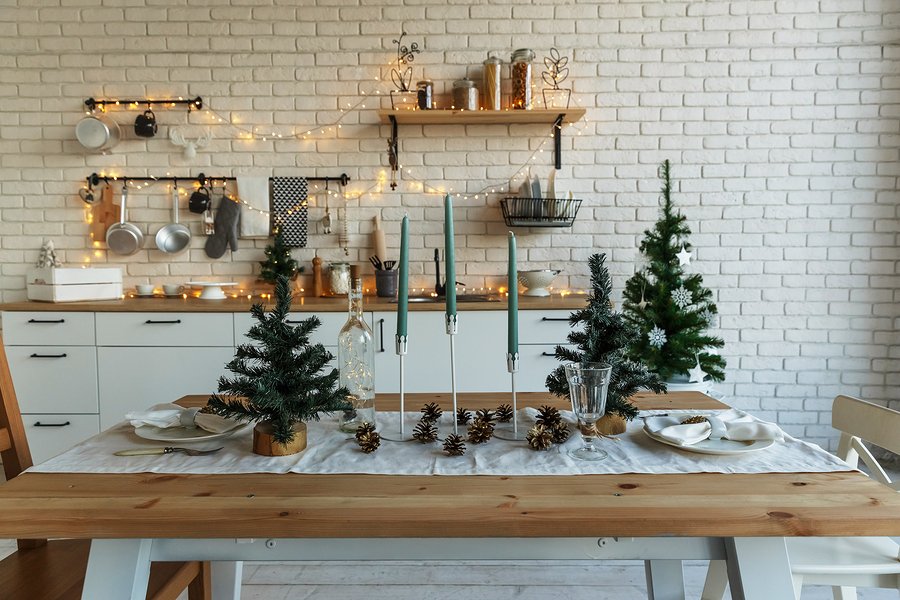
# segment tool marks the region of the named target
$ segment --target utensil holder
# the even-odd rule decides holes
[[[376,282],[376,296],[386,298],[393,298],[397,296],[398,280],[398,270],[375,270]]]

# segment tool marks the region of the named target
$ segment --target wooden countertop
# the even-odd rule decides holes
[[[0,311],[85,312],[247,312],[252,304],[260,302],[259,298],[249,300],[245,298],[227,298],[223,300],[201,300],[197,298],[129,298],[121,300],[57,303],[24,301],[0,304]],[[519,296],[519,310],[575,310],[583,307],[587,301],[587,295],[578,295],[538,297]],[[305,297],[295,297],[292,307],[293,312],[347,312],[347,297]],[[458,310],[463,311],[504,311],[508,308],[505,300],[488,302],[458,302]],[[375,296],[367,296],[364,300],[364,311],[396,312],[397,304]],[[446,308],[444,302],[410,302],[409,311],[424,311],[443,312]],[[274,303],[273,299],[264,302]]]

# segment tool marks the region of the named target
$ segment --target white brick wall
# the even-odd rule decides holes
[[[285,132],[334,123],[342,109],[378,87],[400,26],[426,49],[414,63],[414,79],[433,78],[442,102],[452,80],[476,70],[487,51],[533,47],[541,58],[554,45],[570,57],[575,101],[588,109],[581,136],[567,130],[558,187],[586,200],[572,230],[519,232],[521,268],[563,267],[562,285],[586,286],[586,256],[597,249],[609,252],[618,288],[632,272],[641,233],[656,218],[656,164],[670,158],[679,187],[678,200],[691,222],[699,272],[718,295],[729,368],[724,390],[736,404],[780,421],[791,433],[829,443],[829,404],[836,392],[885,401],[899,397],[898,180],[900,169],[900,3],[884,0],[759,0],[543,2],[530,7],[508,0],[446,4],[438,0],[399,0],[383,7],[367,0],[307,0],[296,7],[271,0],[163,1],[142,8],[116,0],[0,0],[0,299],[23,299],[23,273],[45,237],[53,238],[65,261],[124,264],[130,284],[220,275],[253,281],[264,243],[241,241],[241,250],[214,262],[205,257],[198,218],[183,212],[196,236],[190,253],[171,259],[150,248],[124,261],[88,249],[83,205],[76,195],[83,177],[97,169],[132,174],[186,173],[351,174],[353,194],[384,177],[387,127],[379,126],[372,107],[347,116],[339,133],[312,140],[245,141],[229,126],[212,127],[216,140],[189,165],[165,139],[166,125],[188,123],[184,111],[159,111],[162,137],[144,142],[130,135],[108,155],[84,154],[72,133],[85,97],[201,95],[211,107],[244,125]],[[489,185],[503,185],[544,139],[546,128],[529,126],[401,127],[401,162],[431,184],[474,193]],[[428,286],[430,248],[441,244],[439,198],[415,192],[405,183],[403,193],[373,191],[348,203],[352,237],[351,261],[366,261],[371,217],[380,212],[394,241],[404,211],[414,217],[413,272]],[[503,227],[495,196],[457,201],[459,244],[471,262],[457,266],[460,280],[474,286],[496,285],[504,268]],[[150,235],[167,221],[165,193],[157,186],[133,194],[132,218]],[[335,236],[315,233],[295,257],[308,263],[317,249],[326,261],[343,257]],[[551,157],[548,144],[533,170],[546,180]],[[313,221],[324,214],[320,197],[310,210]]]

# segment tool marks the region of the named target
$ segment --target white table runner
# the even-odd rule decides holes
[[[555,446],[548,451],[533,451],[525,443],[494,439],[480,445],[468,443],[465,455],[454,458],[443,454],[441,441],[424,445],[415,441],[402,443],[382,441],[380,448],[370,455],[360,451],[352,435],[339,431],[335,418],[308,424],[309,447],[299,454],[285,457],[263,457],[251,453],[251,427],[244,429],[230,437],[188,446],[201,449],[224,446],[223,450],[213,455],[193,457],[180,454],[128,457],[113,456],[115,451],[177,444],[144,440],[135,435],[131,426],[124,423],[105,432],[36,467],[29,472],[105,473],[235,474],[240,473],[290,473],[326,474],[347,473],[406,475],[560,475],[642,473],[692,473],[831,472],[852,470],[847,464],[817,446],[786,435],[784,442],[777,442],[770,448],[740,455],[720,456],[699,454],[665,445],[651,439],[641,430],[643,422],[640,418],[628,424],[627,432],[616,437],[617,441],[602,439],[597,443],[610,454],[606,460],[591,462],[577,460],[567,456],[567,450],[582,443],[576,431],[565,444]],[[379,423],[396,422],[397,413],[378,413]],[[448,419],[440,424],[441,439],[453,430]],[[564,418],[573,422],[572,412],[564,411]],[[642,415],[653,415],[664,411],[642,411]],[[533,416],[533,409],[523,409]]]

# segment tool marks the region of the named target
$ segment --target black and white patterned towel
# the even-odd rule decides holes
[[[273,228],[281,233],[286,244],[290,247],[306,247],[308,230],[308,183],[305,177],[273,177],[273,201],[272,205],[273,213]]]

